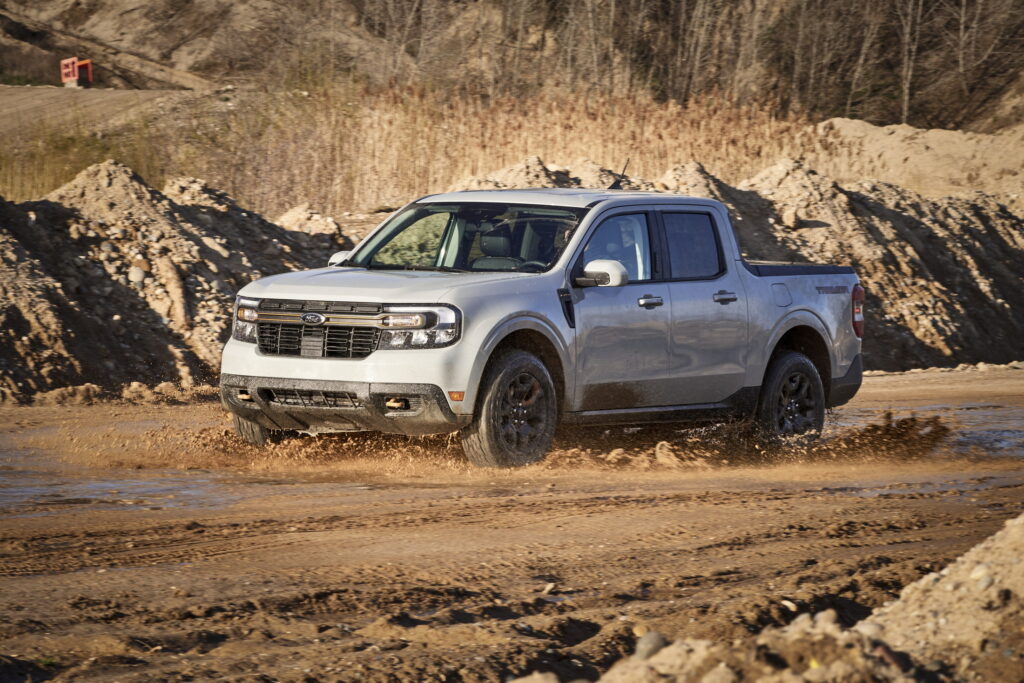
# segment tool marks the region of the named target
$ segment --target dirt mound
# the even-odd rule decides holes
[[[942,571],[928,575],[903,590],[900,600],[876,610],[869,619],[857,625],[856,630],[872,638],[883,640],[896,649],[909,653],[918,661],[936,663],[932,668],[955,674],[958,679],[970,674],[982,680],[1020,680],[1024,672],[1024,663],[1020,655],[1024,648],[1024,565],[1020,560],[1024,553],[1024,515],[1007,522],[1005,528],[975,547]]]
[[[235,292],[244,284],[263,275],[322,264],[331,252],[341,248],[332,236],[285,230],[238,206],[230,197],[191,177],[171,181],[162,192],[156,191],[124,165],[109,161],[91,167],[41,201],[0,205],[0,299],[2,392],[9,397],[24,397],[54,388],[91,382],[108,389],[135,381],[151,383],[173,380],[187,387],[211,376],[230,325],[230,307]]]
[[[589,159],[578,160],[568,167],[546,165],[539,156],[529,156],[522,162],[477,178],[467,178],[452,185],[448,191],[529,188],[575,188],[606,189],[620,176],[618,172],[603,167]],[[621,179],[622,188],[629,190],[655,190],[654,184],[645,180],[624,175]]]
[[[927,196],[969,195],[978,190],[1002,196],[1002,200],[1014,205],[1018,211],[1024,209],[1024,178],[1021,174],[1021,161],[1024,148],[1024,127],[1008,127],[994,135],[954,130],[922,129],[906,125],[876,126],[862,120],[834,118],[817,124],[812,145],[804,152],[804,158],[818,169],[842,182],[856,182],[864,178],[876,178],[896,183]]]
[[[1024,570],[1019,560],[1024,549],[1024,516],[1008,521],[1004,529],[966,553],[943,571],[930,574],[903,589],[899,600],[875,610],[869,618],[846,631],[833,610],[801,615],[785,628],[767,628],[755,637],[731,642],[689,639],[670,644],[656,631],[647,632],[637,642],[633,656],[614,665],[600,681],[670,680],[681,681],[790,680],[837,681],[860,680],[893,681],[926,680],[1018,680],[1024,670],[1018,654],[1024,642]],[[521,681],[551,681],[549,674],[536,674]]]
[[[862,278],[868,293],[868,340],[865,346],[865,361],[868,368],[890,370],[983,361],[1006,363],[1019,357],[1019,341],[1024,334],[1024,319],[1015,312],[1024,309],[1024,289],[1020,272],[1013,264],[1024,262],[1024,219],[992,196],[980,193],[964,198],[929,199],[919,193],[891,184],[870,181],[845,186],[795,160],[784,160],[749,179],[732,186],[711,175],[698,163],[679,165],[666,172],[655,184],[631,177],[624,184],[624,188],[651,189],[718,199],[730,208],[744,253],[748,258],[853,265]],[[606,181],[612,172],[582,165],[572,170],[546,166],[535,156],[521,164],[480,179],[463,181],[457,187],[582,187],[581,178]]]
[[[652,680],[726,682],[743,680],[846,681],[860,680],[883,681],[910,681],[909,666],[884,645],[874,645],[869,638],[857,632],[842,630],[834,612],[829,610],[812,617],[806,613],[784,629],[767,629],[751,642],[742,645],[705,640],[685,640],[661,647],[665,640],[658,632],[650,632],[638,641],[634,656],[616,665],[599,680],[608,682]],[[784,671],[791,677],[782,678]]]

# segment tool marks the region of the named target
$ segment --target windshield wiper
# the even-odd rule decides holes
[[[404,266],[405,270],[429,271],[448,272],[471,272],[469,270],[447,266],[432,266],[412,265]]]

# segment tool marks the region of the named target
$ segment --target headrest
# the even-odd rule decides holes
[[[481,251],[488,256],[501,257],[509,257],[512,251],[511,236],[508,226],[502,226],[490,230],[481,234],[480,247]]]

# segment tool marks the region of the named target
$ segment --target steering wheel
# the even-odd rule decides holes
[[[541,272],[547,269],[548,265],[545,261],[533,260],[532,261],[528,261],[521,264],[518,270],[528,272]]]

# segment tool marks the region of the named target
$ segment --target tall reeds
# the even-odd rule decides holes
[[[728,105],[708,96],[685,106],[638,93],[615,96],[582,92],[544,92],[525,97],[504,96],[489,98],[396,88],[375,91],[353,84],[325,86],[312,91],[240,92],[231,111],[196,110],[164,116],[146,115],[104,136],[43,129],[18,144],[0,149],[0,195],[17,201],[40,196],[65,182],[85,166],[112,157],[127,163],[158,188],[169,176],[196,175],[271,217],[298,203],[309,202],[322,211],[362,210],[401,203],[417,195],[444,190],[461,178],[483,175],[536,154],[549,163],[566,164],[585,158],[616,169],[630,158],[630,174],[655,179],[675,164],[696,159],[725,180],[735,181],[754,173],[781,156],[795,154],[808,122],[795,117],[779,118],[769,107]]]

